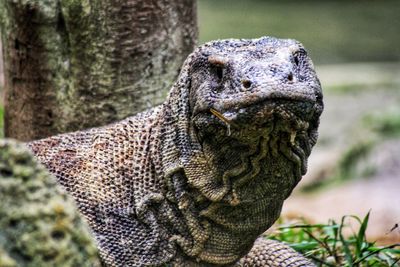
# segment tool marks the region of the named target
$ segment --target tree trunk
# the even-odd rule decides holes
[[[5,87],[5,136],[25,141],[41,138],[59,133],[103,125],[137,113],[147,108],[162,102],[176,77],[183,61],[194,46],[197,39],[196,4],[195,0],[100,0],[96,1],[82,0],[60,0],[56,1],[28,0],[0,0],[0,12],[4,57]]]
[[[3,62],[2,57],[3,59],[2,52],[2,43],[0,38],[0,106],[2,103],[2,88],[4,84],[3,67]],[[0,36],[1,34],[1,27],[0,29]]]

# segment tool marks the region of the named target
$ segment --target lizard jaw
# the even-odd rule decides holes
[[[206,135],[210,134],[216,136],[223,136],[252,141],[251,139],[268,134],[275,124],[279,121],[281,131],[289,133],[290,137],[290,143],[294,143],[295,138],[297,134],[308,130],[310,123],[314,118],[315,102],[307,101],[295,101],[279,99],[280,100],[265,100],[252,105],[244,106],[223,110],[218,110],[213,107],[206,111],[197,113],[192,120],[194,125],[197,130],[200,139]]]

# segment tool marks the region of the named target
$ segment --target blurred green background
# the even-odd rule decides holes
[[[302,42],[310,51],[315,63],[329,64],[347,62],[400,61],[400,0],[311,0],[301,1],[279,0],[199,0],[198,4],[200,35],[200,43],[214,39],[233,38],[253,38],[265,35],[269,35],[282,38],[293,38]]]

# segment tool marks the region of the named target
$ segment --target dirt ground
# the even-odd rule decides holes
[[[381,243],[387,243],[400,242],[400,227],[390,231],[396,224],[400,224],[400,137],[375,137],[374,147],[362,160],[361,165],[374,171],[351,180],[338,183],[316,191],[312,193],[304,193],[300,189],[318,179],[329,179],[337,167],[339,161],[348,148],[371,138],[372,133],[367,129],[363,121],[368,114],[373,114],[400,107],[400,64],[384,64],[372,66],[357,65],[337,66],[328,66],[320,71],[321,83],[329,89],[325,93],[325,110],[321,120],[319,143],[315,148],[309,160],[309,171],[299,186],[290,198],[284,204],[283,217],[295,217],[300,215],[314,223],[326,223],[330,219],[340,220],[343,215],[356,215],[362,218],[371,210],[368,238],[372,241],[376,240]],[[342,88],[358,88],[346,90]]]

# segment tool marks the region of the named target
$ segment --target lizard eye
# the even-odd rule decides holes
[[[296,55],[294,55],[294,62],[297,67],[299,64],[299,57]]]
[[[221,91],[222,89],[222,82],[224,75],[224,70],[223,66],[217,65],[212,65],[210,69],[210,74],[213,76],[212,81],[212,91],[215,93],[217,93]]]
[[[299,81],[302,81],[304,79],[303,75],[304,69],[306,65],[307,52],[302,48],[301,48],[292,54],[293,70],[294,72],[289,74],[288,79],[289,81],[293,81],[294,75],[296,76]]]
[[[223,77],[223,67],[221,66],[213,66],[213,71],[219,80],[221,80]]]
[[[300,49],[294,53],[293,56],[293,60],[294,64],[298,67],[301,63],[301,61],[305,58],[307,54],[305,50],[304,49]]]

